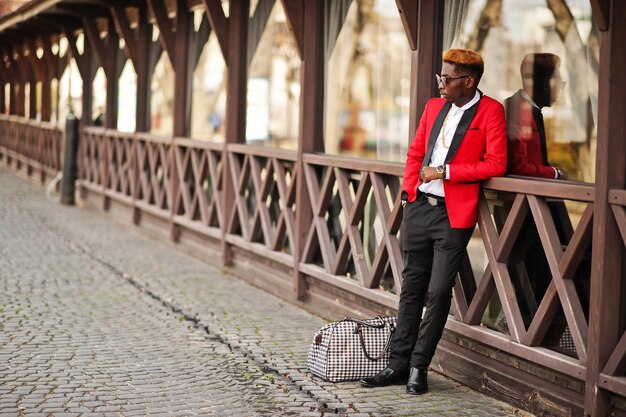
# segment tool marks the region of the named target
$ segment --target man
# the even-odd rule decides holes
[[[541,111],[543,107],[549,107],[555,102],[565,83],[561,78],[559,69],[560,65],[560,58],[556,55],[549,53],[532,53],[525,56],[520,67],[523,88],[505,101],[507,124],[507,133],[509,141],[509,173],[520,175],[538,177],[567,179],[567,174],[557,166],[551,166],[548,162],[544,121]]]
[[[428,391],[427,370],[443,331],[451,304],[452,290],[462,257],[477,221],[479,189],[479,182],[505,173],[507,158],[506,129],[503,106],[496,101],[482,94],[477,88],[484,69],[483,61],[479,54],[470,50],[452,49],[443,53],[442,75],[436,75],[441,98],[433,98],[428,102],[422,116],[414,139],[408,151],[402,190],[404,208],[403,239],[404,260],[403,283],[400,298],[397,327],[392,340],[389,366],[377,375],[360,381],[364,386],[373,387],[406,381],[408,394],[420,394]],[[427,289],[428,301],[423,319],[421,318]]]

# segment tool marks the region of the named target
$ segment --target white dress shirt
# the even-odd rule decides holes
[[[430,162],[428,166],[435,167],[444,164],[449,148],[462,116],[464,112],[475,104],[480,100],[480,94],[477,90],[475,96],[467,103],[461,107],[452,104],[446,117],[445,124],[445,138],[443,137],[444,131],[443,126],[439,133],[434,146]],[[418,188],[422,192],[438,196],[444,197],[445,195],[442,179],[433,180],[428,183],[421,183]],[[446,179],[449,179],[449,166],[446,164]]]

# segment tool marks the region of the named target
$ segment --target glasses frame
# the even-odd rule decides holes
[[[437,85],[441,84],[445,87],[448,83],[448,81],[465,78],[471,77],[471,75],[464,75],[456,77],[451,77],[453,76],[435,74],[436,82],[437,80]]]

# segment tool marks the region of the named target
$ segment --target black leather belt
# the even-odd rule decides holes
[[[440,196],[435,195],[422,192],[420,192],[419,198],[421,201],[425,201],[427,202],[432,206],[445,206],[445,198]]]

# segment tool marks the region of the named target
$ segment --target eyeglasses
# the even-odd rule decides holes
[[[453,80],[470,77],[470,75],[466,75],[455,77],[443,75],[435,74],[437,85],[441,84],[445,87],[447,85],[448,81]]]

